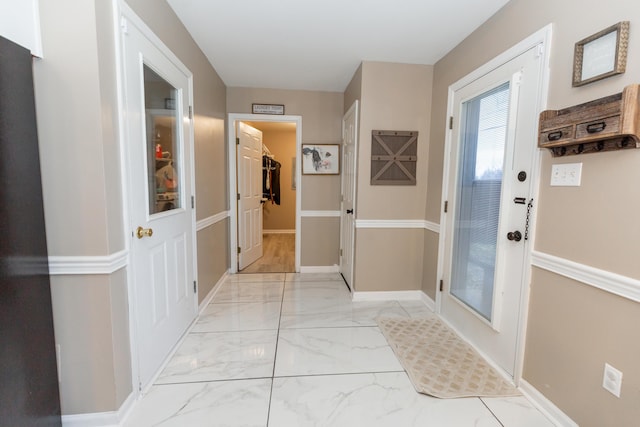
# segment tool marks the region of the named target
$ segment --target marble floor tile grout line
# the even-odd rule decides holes
[[[503,427],[505,427],[501,420],[500,420],[494,412],[486,403],[482,397],[478,397],[478,398],[481,402],[493,416],[499,424]]]
[[[280,330],[280,325],[282,317],[282,313],[284,297],[286,290],[286,273],[282,281],[283,287],[280,304],[280,310],[277,329],[274,355],[272,372],[271,379],[270,394],[269,396],[268,407],[266,425],[268,427],[271,413],[271,408],[273,393],[273,389],[275,374],[277,355],[278,349],[278,345]]]

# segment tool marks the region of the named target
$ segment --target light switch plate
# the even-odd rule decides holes
[[[556,164],[552,165],[551,179],[550,186],[581,186],[581,179],[582,163],[570,163],[568,164]]]

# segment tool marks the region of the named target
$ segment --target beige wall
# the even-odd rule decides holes
[[[637,324],[638,312],[637,304],[594,288],[576,283],[554,274],[536,270],[533,276],[525,355],[524,378],[582,426],[633,425],[638,421],[638,375],[637,362],[640,358],[636,333],[621,325]],[[621,91],[626,84],[636,83],[640,68],[640,55],[631,47],[625,74],[578,88],[571,88],[574,43],[621,20],[631,20],[631,28],[640,25],[640,3],[618,0],[603,4],[597,1],[513,0],[435,65],[430,157],[426,212],[427,220],[439,222],[441,203],[442,168],[448,86],[489,60],[547,24],[553,23],[548,107],[555,109],[584,102]],[[630,151],[590,154],[563,159],[552,159],[548,153],[543,152],[539,200],[536,205],[537,215],[535,249],[636,279],[640,278],[640,266],[632,257],[640,228],[624,217],[640,209],[640,201],[630,184],[640,179],[640,149]],[[583,162],[582,187],[574,188],[549,186],[551,164],[566,162]],[[615,399],[601,388],[603,368],[607,361],[624,372],[622,398]],[[640,33],[632,30],[629,46],[640,46]],[[605,413],[613,417],[605,421],[601,418]]]
[[[431,66],[369,62],[364,62],[346,89],[351,102],[359,95],[361,99],[358,157],[356,219],[361,220],[402,220],[423,219],[427,193],[427,161],[429,146],[429,118],[431,114],[431,93],[433,70]],[[359,291],[389,291],[422,289],[422,255],[424,248],[424,229],[370,229],[358,229],[356,233],[355,272],[354,288]],[[374,186],[370,185],[371,130],[387,130],[418,131],[418,158],[416,186]],[[396,280],[390,280],[389,271],[396,273]],[[362,85],[358,91],[359,80]]]
[[[422,281],[421,290],[435,302],[436,298],[436,287],[439,280],[437,276],[437,267],[439,244],[439,239],[440,235],[430,230],[425,230],[424,241],[424,255],[422,269]]]
[[[109,256],[125,249],[126,223],[124,218],[118,125],[115,48],[111,2],[101,1],[62,0],[57,2],[40,1],[40,13],[44,58],[33,63],[49,255],[60,257]],[[60,348],[61,381],[60,386],[63,415],[117,410],[132,391],[129,306],[126,268],[110,274],[85,274],[51,277],[56,343]],[[166,3],[149,0],[131,0],[129,4],[169,46],[194,74],[196,159],[206,166],[196,165],[196,186],[198,199],[197,218],[203,219],[227,209],[224,128],[226,94],[224,85]],[[199,289],[207,292],[228,268],[228,244],[216,246],[219,241],[228,242],[227,220],[204,232],[207,240],[199,238],[198,244],[205,248],[198,256],[201,263],[219,260],[205,267],[198,280],[209,284]]]
[[[360,101],[362,96],[362,64],[360,64],[350,82],[345,90],[344,97],[344,112],[346,113],[356,100]]]
[[[343,93],[290,90],[243,88],[227,88],[227,109],[229,113],[251,113],[252,103],[285,104],[285,115],[302,115],[302,143],[339,143],[341,139],[341,132],[344,98]],[[320,218],[303,218],[301,226],[301,266],[330,266],[338,262],[339,240],[339,220]],[[338,210],[340,206],[340,175],[318,176],[303,175],[298,191],[302,191],[301,196],[302,210]],[[317,230],[313,229],[311,224],[319,221],[323,223],[325,238],[338,243],[329,246],[326,242],[317,245]]]
[[[296,192],[292,187],[293,160],[296,156],[296,134],[295,127],[287,130],[263,130],[263,142],[281,165],[280,174],[280,205],[275,204],[268,202],[263,205],[263,231],[276,230],[295,230],[296,226],[295,222],[296,218]],[[252,123],[252,126],[260,129],[260,123]]]

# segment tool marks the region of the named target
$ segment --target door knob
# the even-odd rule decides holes
[[[353,209],[347,209],[346,212],[348,214],[353,214]]]
[[[146,236],[150,238],[153,234],[153,232],[152,228],[148,228],[146,229],[140,226],[136,229],[136,235],[138,239],[141,239]]]
[[[520,231],[515,231],[513,232],[508,232],[507,235],[507,239],[513,241],[519,242],[522,238],[522,235]]]

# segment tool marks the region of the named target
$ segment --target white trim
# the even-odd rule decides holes
[[[230,216],[230,211],[224,211],[219,213],[203,219],[196,221],[196,231],[200,231],[217,223],[224,220]]]
[[[356,219],[356,228],[361,229],[366,229],[364,228],[373,229],[426,229],[427,227],[426,221],[422,220],[384,220],[362,219]]]
[[[439,234],[440,232],[440,224],[435,223],[430,221],[424,221],[424,223],[425,229]]]
[[[125,249],[110,255],[100,256],[49,256],[49,275],[106,275],[111,274],[125,267],[129,264],[129,251]]]
[[[533,251],[531,259],[534,266],[597,288],[608,292],[631,300],[636,302],[640,302],[640,280],[635,279],[572,261],[542,252]]]
[[[385,291],[361,292],[355,291],[352,296],[353,301],[396,301],[405,300],[422,301],[422,296],[423,292],[419,290],[408,290],[404,291]]]
[[[534,387],[525,380],[521,379],[518,389],[537,409],[558,427],[578,427],[578,424],[575,422],[548,399]]]
[[[420,298],[422,302],[424,302],[427,307],[434,313],[436,308],[435,301],[429,297],[426,293],[422,292],[421,298]]]
[[[227,270],[221,277],[202,301],[199,306],[199,317],[204,310],[210,303],[217,292],[220,288],[221,284],[228,278],[229,274],[229,270]]]
[[[339,273],[339,266],[334,264],[335,265],[329,266],[301,266],[300,269],[300,273]]]
[[[340,217],[341,215],[341,211],[337,210],[303,210],[305,211],[300,211],[300,216],[303,217]]]
[[[118,427],[122,424],[133,408],[136,403],[135,395],[132,391],[117,411],[95,413],[64,415],[61,418],[63,427]]]
[[[263,234],[295,234],[297,230],[293,229],[263,229]]]
[[[229,202],[230,234],[229,243],[231,268],[230,273],[237,273],[238,269],[238,256],[237,252],[238,244],[237,197],[237,166],[236,129],[235,122],[240,121],[269,122],[295,122],[296,126],[296,158],[301,159],[302,131],[302,116],[296,115],[271,115],[236,113],[229,113],[228,116],[227,126],[228,130],[227,134],[229,191]],[[302,190],[301,167],[301,161],[297,161],[295,174],[298,187],[296,193],[296,220],[295,229],[300,231],[301,219],[301,196]],[[295,233],[295,268],[296,272],[300,271],[300,259],[301,233]]]

